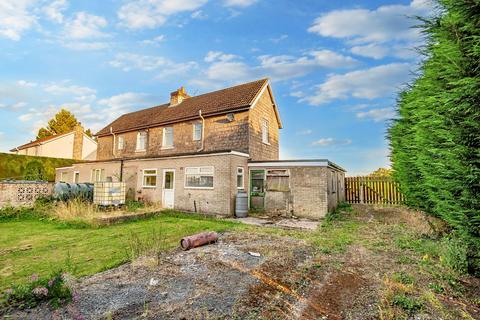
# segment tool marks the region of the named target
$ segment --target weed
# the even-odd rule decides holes
[[[325,217],[325,222],[329,223],[333,221],[338,221],[345,220],[347,215],[353,211],[353,210],[350,204],[346,202],[341,202],[337,207],[335,211],[328,213]]]
[[[442,264],[451,269],[459,273],[463,274],[468,271],[468,243],[463,239],[455,234],[451,235],[443,238],[440,244],[441,246],[441,253],[440,260]]]
[[[414,278],[414,277],[404,272],[395,272],[394,274],[393,272],[392,279],[397,282],[408,285],[409,284],[413,284],[415,279]]]
[[[407,294],[400,293],[402,294],[397,294],[393,296],[392,303],[392,305],[397,306],[401,308],[409,314],[411,315],[419,311],[423,308],[423,304],[422,302],[417,300],[415,297],[406,295]]]
[[[139,234],[135,232],[131,232],[129,237],[127,241],[127,257],[130,261],[144,255],[153,255],[157,260],[157,264],[159,264],[162,253],[165,252],[168,247],[166,241],[166,237],[163,231],[161,225],[158,229],[152,228],[151,232],[144,236],[143,237]]]
[[[65,274],[60,270],[53,273],[48,277],[44,278],[40,278],[36,274],[32,275],[30,282],[22,285],[15,285],[5,291],[0,306],[5,309],[14,308],[24,309],[25,308],[33,308],[41,302],[48,302],[52,307],[56,308],[72,300],[72,290],[68,283],[68,275]]]
[[[139,201],[131,200],[127,200],[125,204],[126,210],[129,212],[134,212],[138,210],[138,209],[142,209],[145,208],[145,203]]]

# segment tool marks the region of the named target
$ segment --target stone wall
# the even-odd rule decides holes
[[[168,155],[197,152],[201,147],[201,141],[193,141],[193,127],[194,123],[201,123],[201,119],[196,120],[177,123],[168,126],[173,128],[173,135],[174,139],[173,148],[165,148],[162,144],[164,126],[151,128],[147,132],[147,149],[143,152],[136,151],[137,131],[128,132],[116,135],[116,143],[118,147],[118,137],[123,137],[124,141],[124,147],[121,151],[116,148],[113,151],[113,136],[109,136],[99,137],[97,157],[98,160],[106,160],[116,158],[125,158]],[[248,153],[248,112],[234,113],[234,120],[230,122],[225,115],[206,118],[205,123],[204,134],[205,134],[203,151],[216,151],[233,150]]]
[[[0,182],[0,208],[10,205],[13,206],[23,206],[32,205],[38,198],[52,195],[54,183],[46,182],[22,181],[13,181],[11,182]]]

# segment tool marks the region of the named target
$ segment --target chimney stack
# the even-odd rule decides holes
[[[170,105],[170,106],[174,106],[181,103],[184,100],[190,97],[187,93],[184,87],[182,86],[177,90],[173,92],[171,92]]]
[[[83,137],[84,129],[81,125],[82,124],[77,124],[74,129],[74,133],[73,152],[73,159],[77,160],[81,160],[82,158],[83,144],[84,135]]]

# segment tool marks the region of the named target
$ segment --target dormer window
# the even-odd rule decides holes
[[[147,138],[147,133],[146,131],[142,131],[137,133],[136,151],[144,151],[146,150]]]

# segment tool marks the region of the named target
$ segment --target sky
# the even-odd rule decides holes
[[[280,131],[280,158],[285,159],[327,158],[345,168],[349,175],[366,174],[380,167],[389,167],[389,152],[385,129],[396,115],[395,108],[396,95],[417,72],[420,58],[416,48],[421,47],[424,41],[414,16],[430,16],[434,10],[429,0],[355,0],[104,0],[100,1],[62,0],[1,0],[0,8],[0,151],[4,152],[34,139],[38,130],[61,108],[71,110],[84,127],[97,131],[122,114],[167,102],[170,93],[183,85],[191,96],[268,76],[285,127]]]

